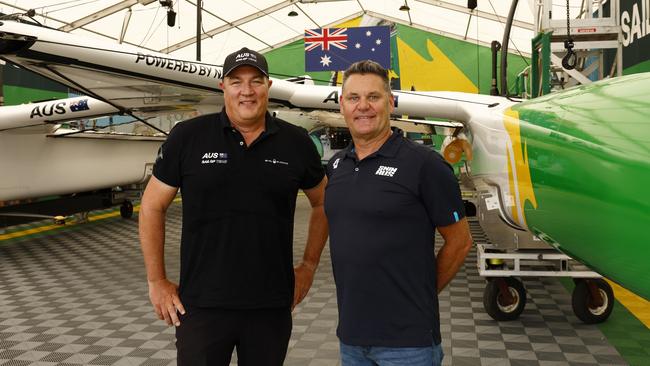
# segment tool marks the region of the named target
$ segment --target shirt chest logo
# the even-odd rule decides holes
[[[398,168],[385,166],[381,165],[383,166],[379,166],[379,167],[375,173],[375,175],[385,176],[389,177],[393,177],[396,172],[397,172]]]
[[[341,158],[337,158],[334,162],[333,165],[333,169],[337,169],[340,159]]]
[[[288,162],[277,159],[264,159],[264,162],[267,163],[274,164],[289,165],[289,163]]]
[[[212,152],[207,152],[205,153],[204,153],[201,159],[201,164],[224,164],[228,163],[228,154],[226,153]]]

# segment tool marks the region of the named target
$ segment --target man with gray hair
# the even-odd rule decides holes
[[[338,335],[343,366],[372,365],[398,365],[423,366],[440,365],[443,357],[440,329],[438,294],[454,277],[471,247],[472,241],[457,180],[451,168],[438,153],[406,139],[400,129],[391,129],[390,116],[394,109],[394,98],[390,90],[387,70],[373,61],[360,61],[350,66],[344,73],[340,107],[353,140],[349,146],[332,157],[327,166],[328,183],[325,196],[325,209],[330,229],[330,245],[339,311]],[[445,240],[436,257],[434,250],[434,235],[436,228]]]

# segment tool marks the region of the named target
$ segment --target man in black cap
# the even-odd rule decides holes
[[[235,347],[239,365],[282,365],[291,333],[291,311],[308,293],[327,237],[327,224],[323,208],[323,196],[326,180],[317,150],[305,130],[273,117],[267,111],[270,81],[267,63],[263,55],[243,47],[225,58],[221,87],[224,94],[224,107],[220,114],[205,115],[178,124],[171,132],[158,155],[152,177],[144,193],[139,216],[141,244],[146,266],[150,299],[159,318],[176,327],[178,365],[228,365]],[[183,199],[183,215],[180,282],[178,286],[166,278],[163,252],[165,213],[180,187]],[[304,191],[312,206],[309,233],[302,262],[293,269],[293,221],[298,188]]]

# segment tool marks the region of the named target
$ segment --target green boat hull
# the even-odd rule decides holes
[[[599,82],[517,104],[511,108],[518,116],[521,143],[526,154],[533,194],[523,202],[523,210],[527,226],[532,232],[569,255],[579,259],[593,269],[645,298],[650,300],[650,72]]]

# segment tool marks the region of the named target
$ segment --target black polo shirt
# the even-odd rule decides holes
[[[232,127],[224,109],[221,113],[202,116],[180,123],[174,127],[162,147],[153,170],[154,176],[165,184],[181,188],[183,217],[181,245],[180,297],[184,304],[203,307],[244,308],[261,308],[290,306],[293,298],[293,220],[298,189],[312,189],[323,179],[324,173],[317,150],[305,130],[267,114],[265,130],[250,146],[246,146],[243,136]]]
[[[464,217],[464,209],[457,180],[451,168],[437,152],[404,138],[401,131],[396,129],[392,135],[377,152],[358,162],[352,145],[332,157],[327,167],[328,181],[325,198],[325,207],[330,229],[330,247],[339,308],[339,322],[337,334],[343,343],[359,346],[422,347],[441,343],[434,246],[434,231],[436,227],[450,225]]]

